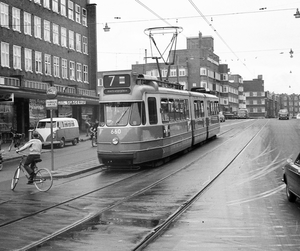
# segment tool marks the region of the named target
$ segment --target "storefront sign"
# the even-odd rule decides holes
[[[57,99],[48,99],[50,100],[46,100],[46,108],[49,109],[57,109]]]
[[[0,94],[0,102],[14,102],[14,94],[12,93],[8,94]]]
[[[73,100],[69,101],[58,101],[58,105],[86,105],[86,101],[76,100]]]

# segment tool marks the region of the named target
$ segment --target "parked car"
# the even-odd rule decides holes
[[[300,119],[300,114],[299,112],[296,116],[296,119]]]
[[[286,194],[288,201],[292,202],[296,202],[297,197],[300,197],[300,152],[295,161],[294,162],[291,158],[287,160],[287,164],[283,167],[283,181],[286,185]]]
[[[224,113],[225,119],[233,119],[237,117],[233,114],[233,113],[227,112]]]
[[[53,144],[55,144],[62,148],[64,147],[66,142],[70,142],[74,145],[76,145],[79,141],[79,129],[78,122],[76,119],[72,118],[53,118],[52,122],[53,132],[52,138]],[[40,136],[39,138],[42,142],[43,146],[50,145],[51,143],[51,122],[50,118],[46,118],[39,121],[35,129],[38,132]]]
[[[219,121],[221,122],[225,122],[225,117],[222,111],[220,112],[219,113]]]

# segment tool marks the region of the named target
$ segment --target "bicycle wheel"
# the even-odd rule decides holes
[[[11,182],[11,190],[14,190],[19,180],[20,170],[20,168],[18,167],[15,172]]]
[[[41,191],[45,192],[49,190],[52,186],[53,182],[53,178],[51,173],[48,169],[44,168],[40,168],[36,173],[36,176],[33,181],[34,184],[39,191]]]

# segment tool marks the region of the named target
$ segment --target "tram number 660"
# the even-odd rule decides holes
[[[121,129],[112,129],[111,132],[111,134],[121,134]]]

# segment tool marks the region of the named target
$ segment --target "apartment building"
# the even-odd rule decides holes
[[[245,80],[243,81],[244,89],[244,93],[246,97],[246,106],[248,111],[251,118],[262,118],[266,117],[265,95],[264,87],[264,83],[263,76],[259,74],[258,78],[251,80]]]
[[[97,114],[98,106],[98,96],[96,91],[97,75],[97,51],[96,4],[90,4],[89,0],[0,0],[0,120],[1,132],[7,131],[10,127],[27,134],[29,129],[34,127],[38,120],[49,116],[49,111],[46,107],[47,91],[48,87],[55,87],[58,93],[57,97],[58,107],[53,111],[54,116],[66,117],[75,117],[83,127],[83,118]]]

